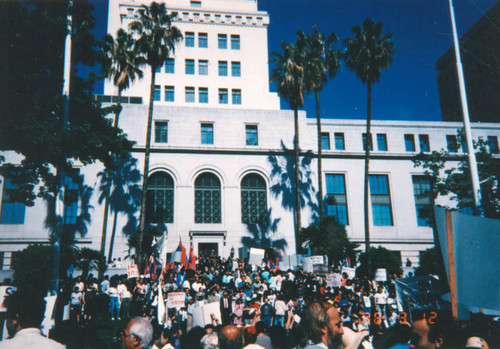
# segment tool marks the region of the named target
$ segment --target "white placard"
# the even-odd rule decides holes
[[[386,269],[382,268],[378,268],[380,269],[376,269],[376,271],[375,275],[374,280],[378,282],[383,282],[387,281],[387,274]]]
[[[342,278],[341,279],[341,274],[335,273],[329,273],[331,274],[327,274],[326,279],[328,288],[329,287],[340,287]]]
[[[264,257],[265,253],[265,249],[250,248],[249,258],[249,262],[247,263],[255,265],[260,266]]]
[[[318,256],[312,256],[308,257],[312,264],[325,264],[325,260],[324,256],[320,255],[316,255]]]
[[[328,273],[328,265],[324,264],[313,264],[313,273],[316,274],[323,274],[323,275]]]
[[[348,275],[348,279],[351,279],[355,277],[355,268],[346,267],[342,267],[342,273],[344,273],[344,272]]]
[[[218,321],[217,324],[221,324],[220,306],[219,302],[211,302],[213,303],[204,304],[198,307],[195,307],[193,311],[193,322],[195,326],[203,327],[208,324],[212,324],[211,314],[213,314]]]
[[[128,279],[134,278],[138,278],[139,276],[139,272],[138,267],[136,264],[132,264],[132,265],[127,266],[127,271]]]
[[[184,292],[170,292],[169,294],[168,292],[167,304],[167,308],[174,308],[179,309],[185,306],[185,302],[186,296]]]

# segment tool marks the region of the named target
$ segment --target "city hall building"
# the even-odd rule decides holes
[[[293,111],[280,109],[279,95],[269,91],[269,81],[267,32],[270,14],[258,10],[257,0],[169,0],[166,7],[178,13],[174,23],[182,32],[184,40],[176,46],[175,52],[156,73],[151,153],[148,177],[148,219],[150,223],[163,222],[168,227],[168,250],[174,250],[180,240],[186,245],[192,243],[196,252],[214,251],[223,257],[242,247],[242,237],[252,237],[247,225],[258,222],[265,213],[278,222],[276,231],[263,232],[272,240],[286,239],[286,253],[293,254],[295,250],[293,199]],[[456,160],[448,162],[448,166],[456,166],[464,154],[455,147],[457,131],[463,124],[456,122],[391,121],[372,121],[372,152],[370,164],[370,204],[371,241],[374,246],[383,246],[399,254],[403,263],[408,258],[418,264],[418,252],[433,246],[433,234],[428,222],[419,215],[419,209],[431,204],[430,185],[421,168],[415,168],[411,159],[420,152],[447,149],[456,155]],[[323,173],[325,212],[345,224],[350,241],[364,243],[363,193],[364,161],[363,139],[366,125],[364,120],[322,119]],[[9,268],[12,254],[32,243],[48,243],[48,232],[42,228],[46,212],[45,204],[40,199],[33,208],[9,201],[10,184],[2,179],[0,246],[4,270]],[[124,102],[118,125],[135,143],[133,155],[138,161],[137,168],[142,171],[143,167],[151,73],[145,65],[143,78],[124,91]],[[302,227],[310,225],[317,215],[317,145],[316,120],[299,111],[301,165]],[[92,219],[86,236],[78,240],[79,245],[99,250],[101,239],[104,207],[98,201],[98,173],[104,169],[100,163],[79,168],[86,184],[95,188],[91,201]],[[119,28],[127,28],[131,21],[138,19],[138,10],[150,1],[109,0],[108,32],[114,35]],[[478,123],[472,125],[473,137],[488,139],[491,148],[498,150],[499,124]],[[123,258],[128,254],[127,237],[121,232],[128,218],[119,213],[113,256]],[[110,81],[105,81],[103,95],[98,97],[104,104],[112,102],[118,90]],[[107,230],[106,253],[109,247],[113,219],[109,218]],[[9,153],[7,160],[13,162],[21,160]]]

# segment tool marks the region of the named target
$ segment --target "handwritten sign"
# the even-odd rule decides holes
[[[186,297],[184,292],[171,292],[168,294],[167,303],[167,308],[174,308],[179,309],[185,306],[185,301]]]
[[[341,285],[341,274],[333,273],[329,273],[331,274],[327,274],[326,279],[328,288],[329,287],[340,287]]]
[[[134,264],[127,266],[127,271],[128,279],[134,278],[138,278],[139,277],[139,273],[138,266]]]

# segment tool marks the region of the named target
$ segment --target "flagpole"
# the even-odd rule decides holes
[[[483,215],[481,200],[481,193],[476,159],[473,146],[469,113],[464,78],[463,67],[461,61],[459,42],[457,32],[453,5],[452,0],[449,0],[449,4],[455,52],[457,73],[459,85],[461,103],[465,133],[465,137],[467,148],[467,152],[471,178],[473,193],[475,208],[476,213]]]

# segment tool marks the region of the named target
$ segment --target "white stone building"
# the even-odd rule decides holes
[[[250,236],[246,223],[254,221],[271,207],[272,218],[280,218],[277,231],[271,238],[287,240],[287,253],[295,251],[293,212],[286,208],[287,198],[271,189],[274,185],[290,180],[283,148],[293,149],[293,112],[280,109],[278,95],[269,91],[267,40],[268,13],[258,10],[256,0],[173,0],[167,2],[168,8],[178,12],[178,20],[174,23],[183,32],[184,40],[176,47],[175,54],[156,74],[154,118],[150,164],[151,203],[147,208],[151,222],[162,216],[168,228],[169,249],[174,250],[180,238],[186,246],[192,241],[195,251],[215,249],[222,256],[229,255],[231,248],[240,248],[242,236]],[[381,245],[399,253],[403,262],[408,258],[418,263],[418,252],[433,245],[432,230],[423,219],[418,219],[417,207],[429,204],[428,196],[414,194],[424,192],[427,184],[422,169],[414,168],[411,158],[419,152],[447,148],[453,141],[460,123],[391,121],[372,122],[373,146],[371,165],[371,239],[374,246]],[[323,119],[323,178],[326,210],[346,224],[349,238],[360,243],[364,242],[363,198],[364,154],[362,136],[365,131],[365,120]],[[46,209],[41,201],[28,208],[8,201],[8,183],[1,181],[1,199],[0,250],[3,254],[3,268],[9,268],[11,255],[31,242],[48,242],[48,233],[42,228]],[[143,78],[123,93],[126,98],[119,125],[131,140],[136,141],[134,155],[138,160],[138,168],[142,170],[148,109],[150,74],[146,66]],[[312,159],[305,177],[309,198],[302,214],[302,226],[312,223],[317,184],[316,163],[316,121],[300,111],[300,146],[304,155],[309,151]],[[127,26],[145,1],[110,0],[108,31],[114,34],[120,26]],[[99,250],[103,220],[103,207],[97,201],[97,189],[92,199],[92,221],[87,235],[78,242]],[[497,145],[500,132],[498,124],[473,124],[473,138],[482,137]],[[121,232],[127,218],[120,214],[113,257],[123,257],[127,254],[126,239]],[[97,174],[103,167],[97,164],[81,168],[86,184],[98,188]],[[111,82],[106,81],[102,98],[105,103],[117,92]],[[106,252],[110,239],[112,219],[108,219]],[[277,159],[278,167],[273,168],[271,159]]]

